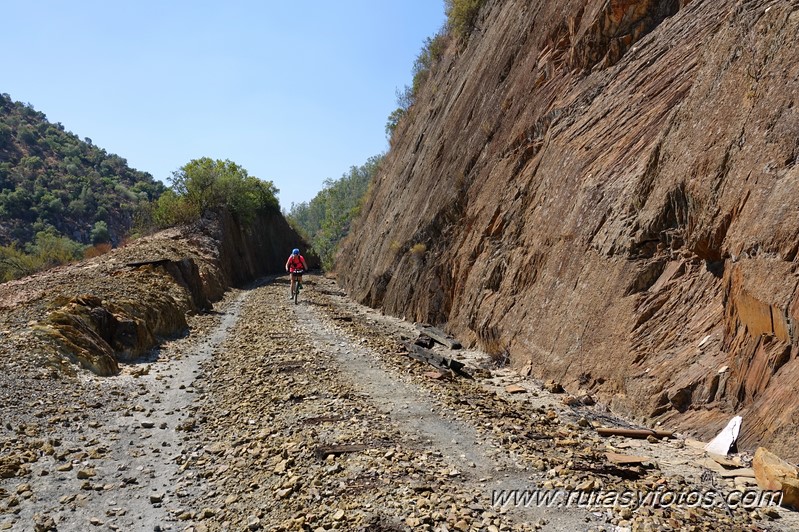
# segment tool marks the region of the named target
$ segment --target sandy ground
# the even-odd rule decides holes
[[[126,366],[119,377],[101,378],[81,372],[79,379],[25,379],[1,392],[7,403],[0,433],[0,472],[10,471],[0,482],[0,530],[491,530],[799,530],[797,515],[787,510],[645,505],[638,507],[539,507],[535,504],[495,504],[496,493],[549,488],[585,493],[614,490],[735,490],[737,485],[706,461],[697,443],[680,438],[654,442],[596,436],[595,425],[627,424],[610,416],[601,405],[564,405],[563,394],[547,393],[540,384],[500,367],[479,351],[435,349],[465,362],[474,380],[453,376],[434,380],[429,373],[433,368],[406,357],[399,340],[416,338],[418,330],[411,324],[355,304],[329,279],[309,275],[298,306],[289,301],[286,279],[266,280],[246,291],[231,291],[212,313],[190,317],[191,334],[166,343],[146,361]],[[646,456],[647,463],[622,467],[608,462],[605,452]],[[525,391],[511,394],[505,388],[514,383]]]

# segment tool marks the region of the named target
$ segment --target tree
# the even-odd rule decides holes
[[[108,243],[111,239],[109,230],[106,221],[97,221],[94,226],[90,234],[91,242],[95,245],[103,243]]]
[[[278,190],[271,181],[263,181],[249,174],[244,168],[229,160],[215,160],[206,157],[190,161],[170,177],[171,191],[161,196],[153,214],[154,221],[161,227],[183,223],[196,219],[208,212],[230,211],[245,223],[250,223],[258,212],[276,210],[280,207],[276,196]]]
[[[289,215],[290,222],[309,238],[316,254],[320,257],[325,268],[331,269],[339,242],[348,234],[351,222],[358,213],[362,202],[383,160],[383,155],[371,157],[364,165],[358,167],[354,166],[338,180],[326,180],[323,189],[310,202],[292,205]]]

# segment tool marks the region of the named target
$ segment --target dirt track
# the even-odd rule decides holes
[[[680,441],[652,443],[601,439],[594,434],[592,421],[612,422],[600,407],[571,407],[506,369],[486,370],[491,361],[479,352],[458,351],[477,379],[432,380],[424,374],[431,369],[403,355],[397,339],[415,336],[414,326],[351,303],[331,280],[309,275],[300,305],[289,302],[285,278],[249,290],[231,292],[214,313],[191,317],[191,335],[165,344],[149,361],[127,366],[119,377],[99,378],[85,374],[77,381],[22,380],[16,393],[29,395],[30,401],[14,401],[0,431],[3,461],[16,476],[0,481],[0,530],[103,530],[534,530],[668,529],[673,528],[722,529],[790,528],[796,524],[795,514],[779,509],[780,519],[774,522],[762,511],[640,508],[636,510],[492,506],[493,491],[540,487],[593,489],[700,486],[702,470],[693,464],[700,453]],[[659,468],[610,469],[602,453],[607,450],[650,456]],[[516,381],[530,392],[508,396],[503,387]]]

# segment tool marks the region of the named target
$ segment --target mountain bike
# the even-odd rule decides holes
[[[296,276],[296,279],[294,291],[291,294],[295,304],[298,304],[300,290],[302,289],[302,278],[303,270],[299,270],[292,273],[292,275]]]

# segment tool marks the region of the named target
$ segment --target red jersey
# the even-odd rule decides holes
[[[304,257],[301,255],[294,255],[292,254],[289,258],[287,262],[288,268],[291,273],[307,269]]]

